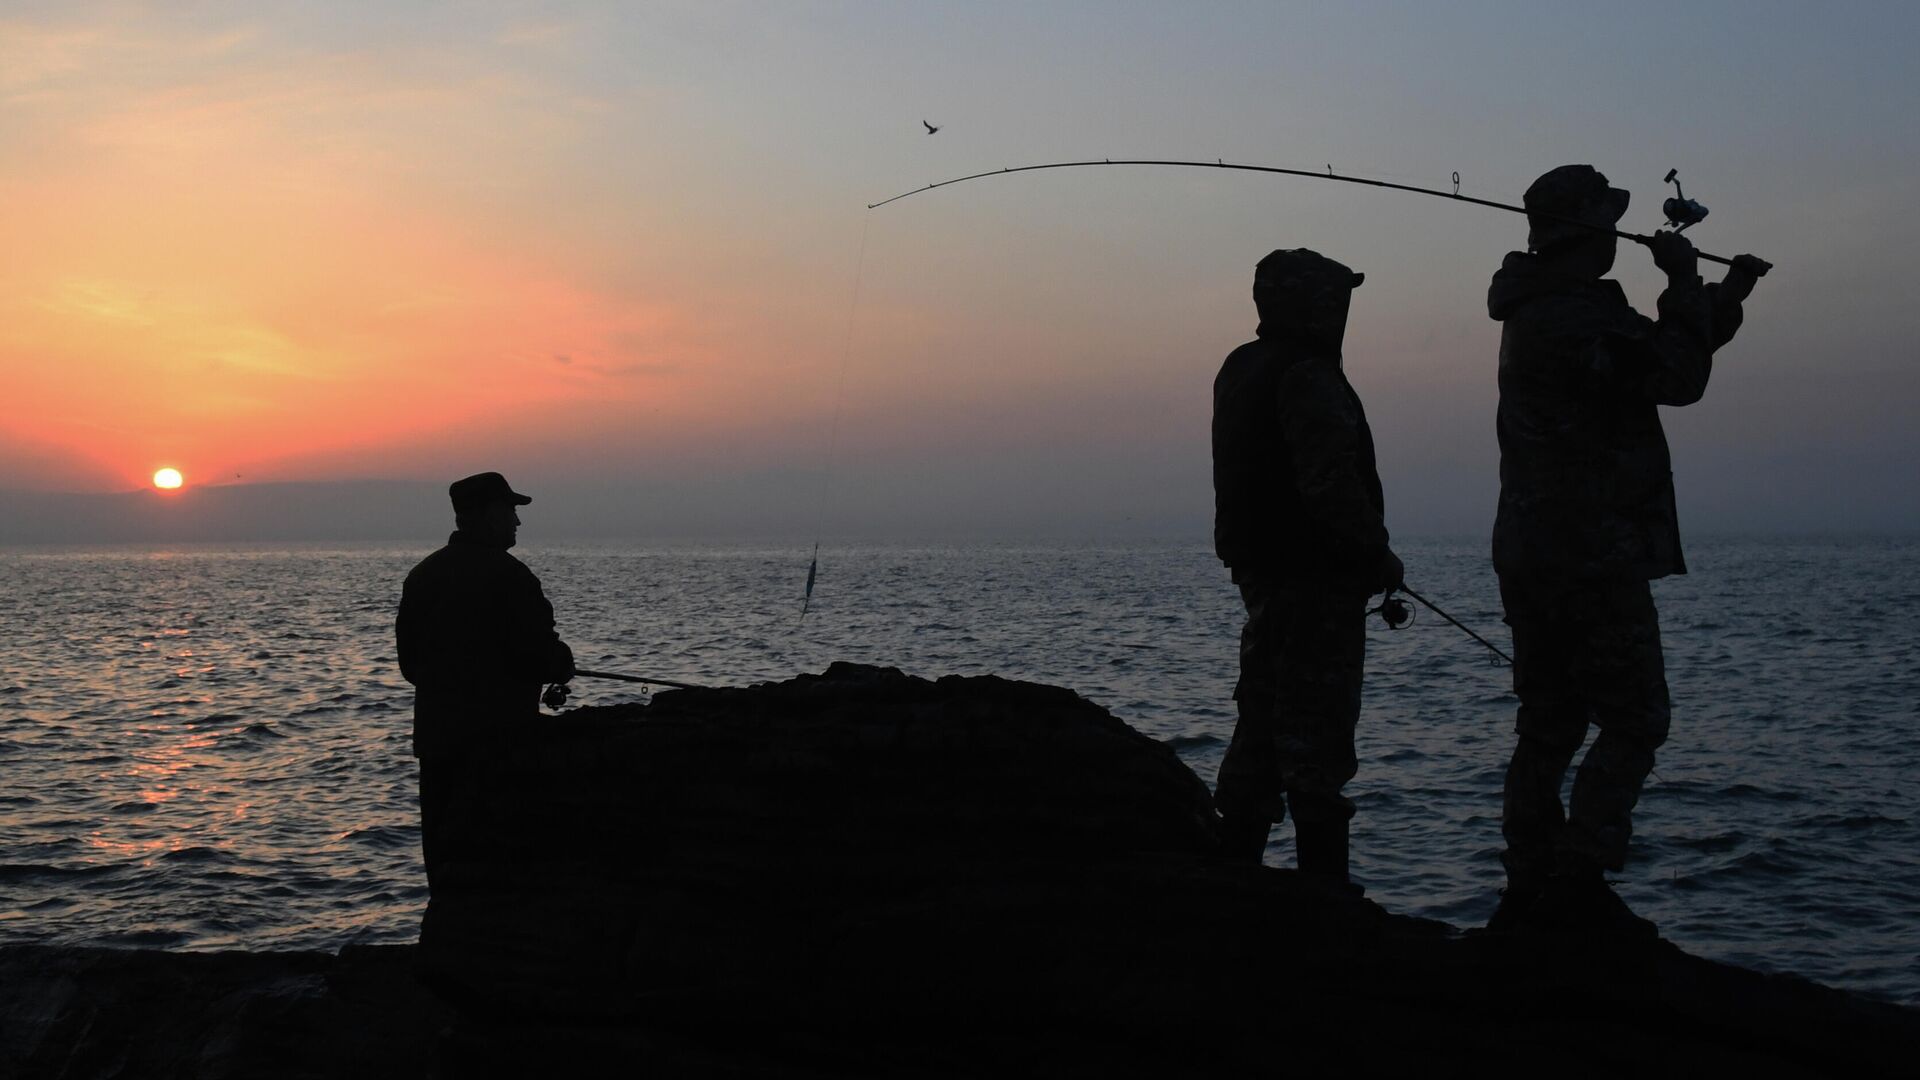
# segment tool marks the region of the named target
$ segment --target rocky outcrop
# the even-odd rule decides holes
[[[351,946],[338,953],[188,953],[35,946],[0,947],[0,1077],[285,1078],[432,1076],[438,1064],[438,1035],[455,1015],[415,980],[413,946]]]
[[[577,710],[560,731],[505,756],[494,783],[509,811],[488,824],[491,859],[441,873],[422,933],[423,952],[441,984],[473,1009],[548,1009],[574,1016],[617,1016],[754,995],[763,1009],[822,1000],[823,979],[834,995],[891,997],[926,973],[927,993],[945,994],[976,957],[1001,954],[1014,940],[988,941],[994,926],[1018,937],[1024,930],[1010,909],[1086,906],[1097,876],[1206,856],[1216,843],[1208,792],[1172,752],[1067,690],[988,677],[921,680],[890,670],[836,665],[825,674],[754,688],[663,693],[650,706]],[[1087,916],[1066,911],[1041,936],[1072,935]],[[869,969],[875,959],[900,970]]]
[[[574,710],[502,755],[487,853],[440,876],[413,963],[458,1015],[412,991],[398,953],[209,957],[0,949],[0,1074],[114,1075],[101,1061],[147,1062],[138,1075],[300,1075],[271,1055],[342,1067],[306,1075],[417,1075],[430,1059],[447,1075],[582,1073],[608,1060],[666,1075],[1192,1075],[1207,1071],[1534,1071],[1598,1075],[1713,1067],[1808,1075],[1893,1072],[1920,1050],[1920,1015],[1785,977],[1770,977],[1693,958],[1665,943],[1468,934],[1316,887],[1292,872],[1221,861],[1205,787],[1170,751],[1068,691],[986,677],[921,680],[887,669],[836,665],[823,674],[755,688],[661,693],[650,706]]]

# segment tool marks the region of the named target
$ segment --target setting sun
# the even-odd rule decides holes
[[[152,481],[156,488],[169,490],[181,488],[183,481],[183,474],[178,470],[170,467],[159,469],[153,474]]]

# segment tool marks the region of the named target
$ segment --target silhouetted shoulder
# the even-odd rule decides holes
[[[1270,350],[1262,341],[1257,339],[1239,346],[1228,355],[1216,377],[1214,387],[1216,395],[1261,372],[1267,367]]]
[[[408,579],[446,575],[475,579],[502,578],[531,578],[533,572],[507,550],[478,544],[450,543],[426,557],[409,573]]]
[[[1337,361],[1326,357],[1300,356],[1289,363],[1277,374],[1276,387],[1284,408],[1324,409],[1337,415],[1346,415],[1353,412],[1349,385]]]

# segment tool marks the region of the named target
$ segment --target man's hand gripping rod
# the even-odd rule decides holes
[[[1380,613],[1390,628],[1399,630],[1411,622],[1411,612],[1403,601],[1398,600],[1391,594],[1396,591],[1403,592],[1459,629],[1511,666],[1514,662],[1512,657],[1448,614],[1402,582],[1396,589],[1389,589],[1383,598],[1380,606],[1370,610],[1368,614]]]

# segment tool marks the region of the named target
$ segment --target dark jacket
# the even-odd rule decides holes
[[[1513,251],[1493,279],[1489,294],[1489,313],[1504,324],[1499,359],[1497,432],[1501,455],[1501,490],[1493,539],[1493,559],[1498,573],[1588,579],[1645,580],[1684,572],[1669,454],[1657,407],[1699,401],[1711,373],[1713,351],[1732,337],[1742,318],[1740,305],[1695,280],[1667,287],[1658,300],[1658,321],[1633,311],[1617,281],[1571,277],[1553,271],[1532,254]]]
[[[396,624],[399,661],[404,677],[416,687],[414,753],[421,757],[437,757],[493,747],[509,722],[537,717],[543,682],[565,678],[572,673],[572,653],[556,634],[553,610],[533,572],[506,551],[455,531],[446,545],[419,563],[406,578]]]
[[[1314,355],[1261,327],[1259,339],[1239,347],[1226,359],[1215,381],[1212,431],[1216,551],[1238,581],[1262,580],[1369,592],[1389,546],[1371,434],[1361,404],[1334,357]]]

